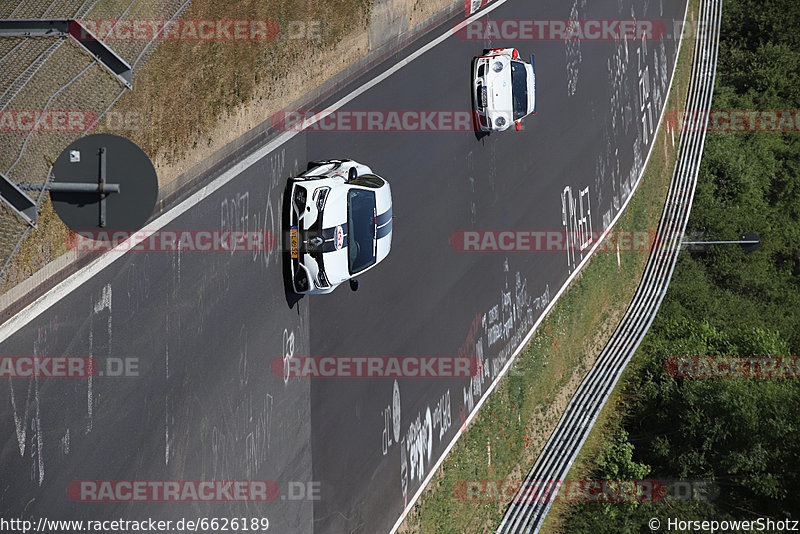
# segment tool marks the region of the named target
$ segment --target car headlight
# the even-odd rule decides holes
[[[499,61],[495,61],[497,62],[494,62],[492,67],[494,71],[494,72],[498,72],[498,73],[502,71],[504,67],[503,68],[503,63]]]
[[[318,211],[322,211],[325,205],[326,200],[329,192],[330,192],[330,187],[323,187],[318,189],[317,188],[318,194],[316,204]]]
[[[308,276],[305,270],[300,267],[297,271],[295,282],[296,288],[300,291],[304,291],[308,290],[309,286],[309,281]]]
[[[302,214],[303,211],[305,211],[307,195],[306,189],[300,186],[296,186],[293,200],[296,207],[298,211]]]
[[[495,125],[500,128],[501,128],[505,126],[507,122],[506,119],[502,116],[500,116],[495,119]]]

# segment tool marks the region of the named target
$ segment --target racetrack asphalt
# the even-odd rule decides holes
[[[99,362],[101,374],[89,379],[21,378],[0,380],[0,426],[7,437],[0,448],[0,514],[4,517],[47,517],[63,519],[267,517],[274,532],[382,532],[390,529],[500,368],[583,257],[581,252],[461,252],[451,246],[451,236],[462,230],[563,231],[583,219],[584,228],[600,231],[615,217],[641,172],[668,89],[678,43],[669,37],[647,42],[471,41],[450,37],[344,106],[343,110],[470,110],[470,60],[487,46],[516,46],[524,57],[535,52],[538,115],[525,119],[523,131],[477,135],[473,132],[304,132],[291,138],[166,226],[170,230],[269,230],[282,240],[286,179],[303,171],[310,160],[347,157],[365,163],[391,183],[393,196],[393,245],[389,258],[361,277],[358,293],[342,287],[329,296],[297,298],[288,292],[282,252],[129,252],[14,332],[0,337],[0,355],[91,356]],[[271,372],[272,362],[285,356],[453,356],[461,353],[481,355],[489,372],[480,379],[398,379],[399,405],[393,402],[394,379],[284,379]],[[283,494],[270,503],[75,502],[65,490],[75,480],[202,480],[276,480]],[[684,3],[619,0],[549,4],[510,0],[490,13],[491,19],[660,19],[669,33],[684,14]],[[318,106],[320,110],[464,19],[461,13]],[[137,366],[135,376],[108,376],[125,360]],[[319,490],[319,498],[298,498],[300,482]]]

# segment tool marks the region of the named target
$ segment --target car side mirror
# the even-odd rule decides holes
[[[358,290],[359,286],[359,281],[355,279],[350,279],[349,282],[350,289],[355,292],[356,291]]]
[[[355,167],[351,167],[349,170],[348,175],[348,182],[350,182],[356,179],[357,177],[357,171]]]
[[[519,121],[515,121],[515,125],[516,131],[521,131],[522,127],[522,123]]]

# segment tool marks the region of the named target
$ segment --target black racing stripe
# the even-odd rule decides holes
[[[385,213],[381,214],[377,217],[377,226],[381,226],[385,224],[392,219],[392,208],[390,207]]]
[[[335,241],[331,240],[327,241],[325,241],[320,247],[323,253],[334,252],[337,250],[335,245]],[[346,245],[343,245],[342,249],[346,248]]]
[[[389,234],[392,230],[392,223],[390,218],[386,224],[377,228],[376,234],[376,238],[379,239]]]

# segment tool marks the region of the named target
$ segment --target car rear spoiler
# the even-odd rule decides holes
[[[530,63],[532,67],[533,75],[533,81],[534,103],[534,108],[532,114],[536,114],[536,107],[537,105],[535,89],[536,91],[536,83],[535,60],[535,55],[531,53],[530,58]]]

